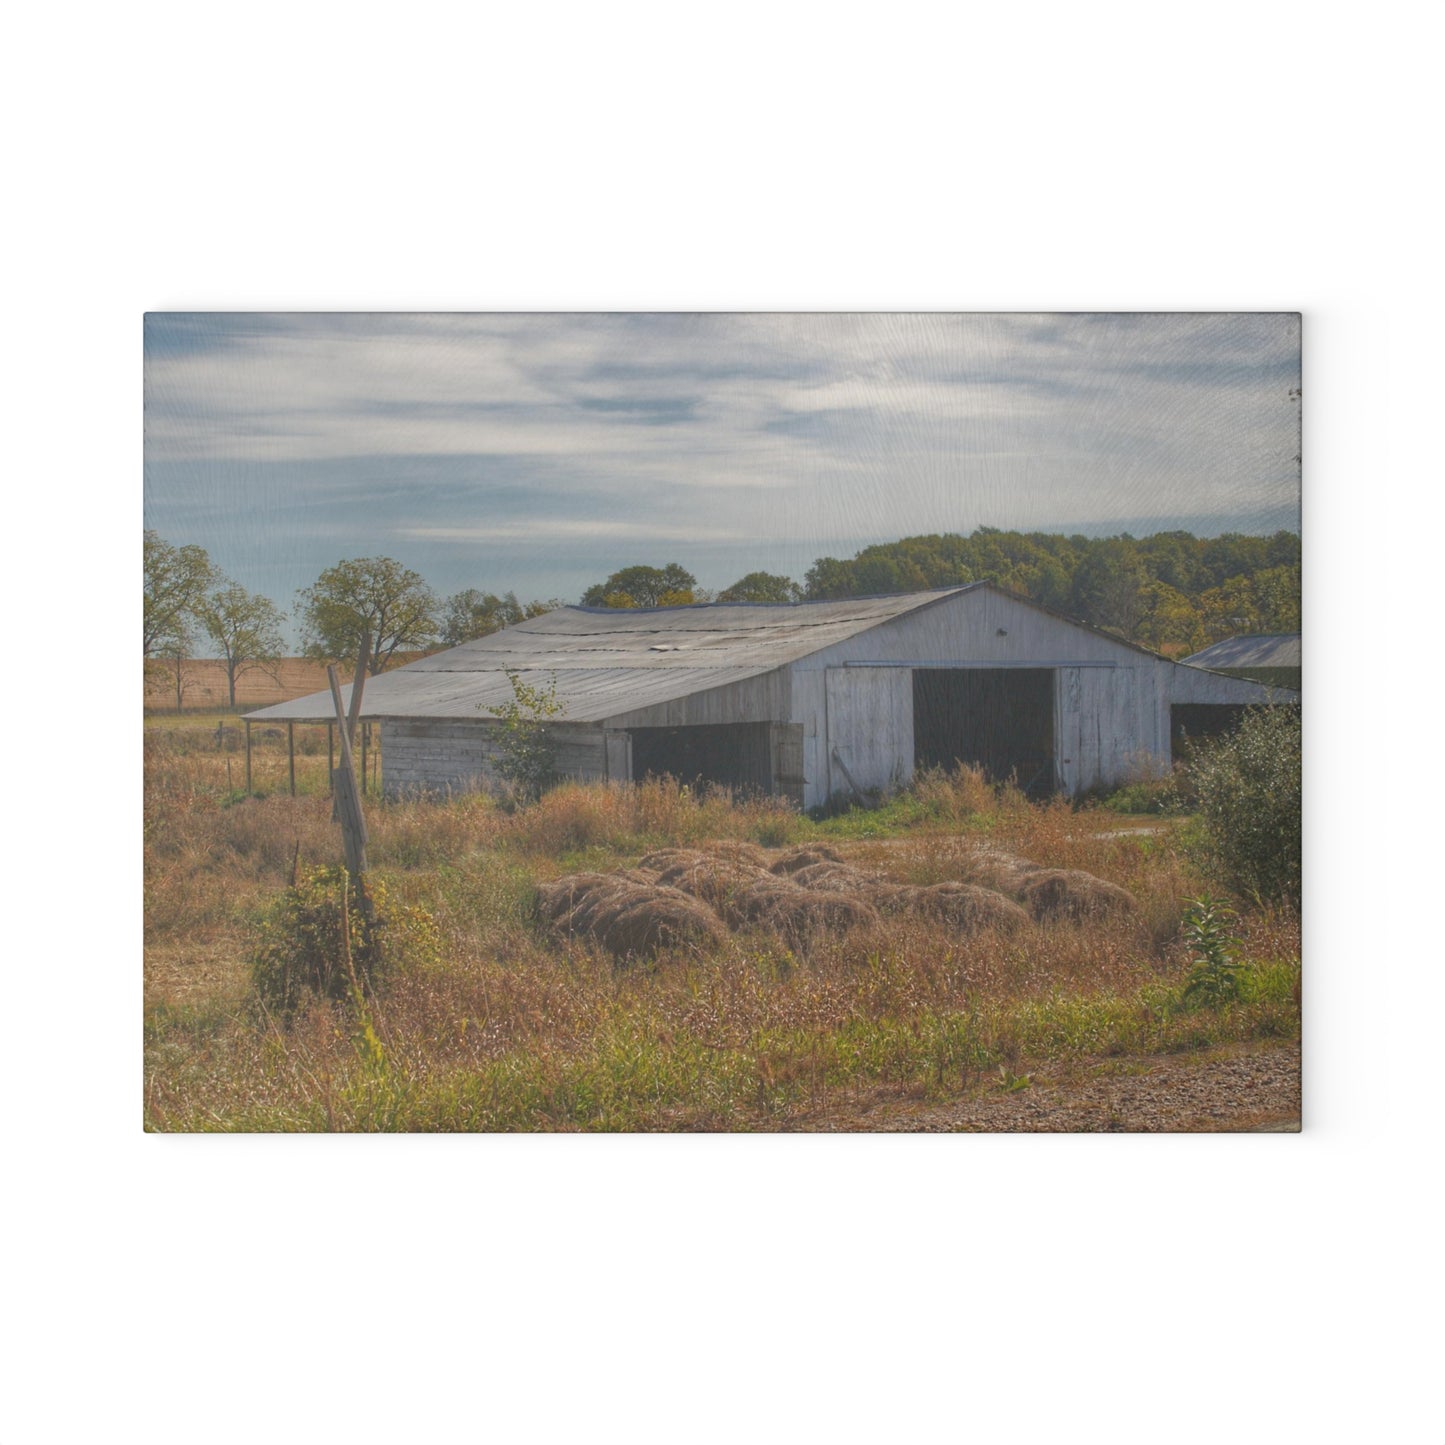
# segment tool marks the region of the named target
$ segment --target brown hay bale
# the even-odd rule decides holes
[[[662,872],[656,880],[659,885],[675,888],[716,908],[725,899],[768,876],[764,871],[720,857],[715,859],[703,859],[695,863],[679,863]]]
[[[1123,888],[1081,870],[1035,869],[1022,880],[1019,891],[1020,900],[1035,918],[1041,921],[1063,919],[1074,921],[1131,914],[1137,911],[1137,901]]]
[[[549,921],[556,922],[572,911],[583,898],[599,887],[610,885],[613,880],[612,875],[597,873],[582,873],[562,877],[552,882],[539,884],[536,889],[536,909],[539,916]]]
[[[559,919],[561,926],[571,933],[597,933],[599,918],[616,909],[624,900],[638,896],[645,896],[648,890],[628,881],[612,878],[605,884],[592,888],[581,895],[573,908]]]
[[[769,863],[769,855],[764,849],[750,842],[738,840],[719,840],[708,845],[708,852],[720,858],[761,871],[766,871]]]
[[[797,890],[793,895],[779,898],[770,913],[768,921],[770,926],[784,937],[799,940],[821,931],[847,931],[880,923],[879,913],[871,904],[859,898],[839,893],[829,893],[810,890]]]
[[[841,930],[880,922],[877,910],[864,900],[844,894],[809,890],[779,881],[761,881],[723,901],[722,910],[725,921],[734,929],[750,926],[766,927],[788,939],[797,940],[824,929]]]
[[[906,912],[909,899],[916,890],[912,887],[886,880],[877,880],[872,883],[865,896],[867,901],[882,914],[897,914]]]
[[[617,958],[649,955],[661,948],[683,944],[698,946],[716,945],[726,938],[726,930],[713,912],[697,900],[675,890],[658,888],[648,891],[639,888],[618,896],[615,903],[599,910],[594,917],[591,932]]]
[[[798,869],[790,875],[790,880],[795,886],[827,892],[866,892],[873,886],[883,881],[875,875],[866,873],[845,863],[825,860]]]
[[[769,871],[776,875],[790,875],[806,867],[824,862],[843,863],[843,856],[830,846],[822,844],[810,844],[791,848],[776,858],[769,867]]]
[[[899,891],[903,895],[895,901],[898,910],[916,917],[932,919],[948,924],[969,934],[991,928],[1012,934],[1030,923],[1029,915],[1024,909],[998,892],[974,885],[954,882],[943,883]]]
[[[636,868],[654,873],[660,873],[674,866],[683,863],[700,861],[705,855],[698,850],[667,847],[652,851],[639,860]]]
[[[726,924],[734,930],[760,924],[765,925],[773,912],[782,904],[786,904],[787,896],[801,892],[790,884],[769,877],[752,883],[723,899],[718,907]]]
[[[644,886],[653,886],[657,881],[657,875],[650,870],[639,867],[635,867],[619,871],[614,877]]]
[[[962,881],[986,888],[1018,898],[1027,879],[1040,870],[1039,865],[1013,855],[986,848],[967,856],[961,866]]]

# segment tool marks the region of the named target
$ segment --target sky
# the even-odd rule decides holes
[[[145,525],[175,544],[199,543],[234,580],[292,610],[295,591],[343,558],[388,555],[419,572],[443,597],[466,588],[569,601],[622,566],[679,562],[716,590],[759,568],[802,579],[815,559],[910,535],[991,527],[1105,535],[1183,528],[1205,535],[1299,527],[1300,323],[1296,314],[777,314],[148,313],[145,324]]]

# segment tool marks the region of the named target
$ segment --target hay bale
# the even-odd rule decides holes
[[[741,862],[720,858],[703,859],[695,863],[678,863],[659,874],[656,881],[659,885],[675,888],[716,908],[727,898],[767,876],[766,872]]]
[[[550,922],[556,922],[571,912],[583,898],[597,888],[612,883],[612,875],[597,873],[582,873],[562,877],[549,883],[538,884],[535,893],[535,906],[538,916]]]
[[[1031,919],[1025,909],[998,892],[975,885],[956,882],[944,882],[930,886],[899,890],[900,895],[895,901],[894,910],[916,917],[937,920],[967,934],[992,929],[1011,934],[1028,925]]]
[[[627,899],[646,894],[646,890],[626,880],[611,878],[606,883],[592,888],[581,894],[572,909],[558,919],[559,925],[567,931],[576,934],[597,932],[599,917],[609,913]]]
[[[791,875],[806,867],[824,862],[843,863],[843,856],[830,846],[821,844],[811,844],[791,848],[780,855],[770,864],[769,871],[776,875]]]
[[[798,941],[822,931],[841,932],[879,924],[881,920],[877,909],[860,898],[844,894],[798,889],[791,895],[777,899],[768,919],[769,925],[783,937]]]
[[[734,930],[756,925],[767,926],[769,918],[779,906],[785,906],[789,895],[803,892],[787,883],[769,876],[751,883],[722,900],[719,905],[719,911],[728,927]]]
[[[721,911],[727,924],[735,929],[751,926],[765,927],[788,939],[796,941],[821,930],[842,930],[879,923],[878,911],[867,902],[846,894],[810,890],[777,880],[757,882],[724,901]]]
[[[650,889],[635,888],[616,896],[615,902],[598,910],[593,919],[591,930],[593,936],[617,958],[649,956],[662,948],[680,945],[714,946],[726,939],[727,933],[717,916],[700,901],[672,889],[656,888]]]
[[[705,855],[698,850],[668,847],[652,851],[639,860],[636,868],[658,874],[681,863],[700,861]]]
[[[790,880],[795,886],[827,892],[866,892],[873,886],[882,881],[875,875],[864,872],[845,863],[825,860],[798,869],[790,875]]]
[[[960,870],[962,881],[1018,898],[1027,879],[1040,870],[1039,865],[1007,853],[991,849],[981,849],[963,858]]]
[[[1137,901],[1125,889],[1081,870],[1048,869],[1038,868],[1029,873],[1019,885],[1019,899],[1035,919],[1042,921],[1061,920],[1079,921],[1132,914],[1137,911]]]
[[[766,871],[770,860],[767,852],[759,846],[750,842],[738,840],[719,840],[709,845],[708,852],[720,858],[761,871]]]

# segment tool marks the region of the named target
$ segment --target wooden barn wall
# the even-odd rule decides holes
[[[471,792],[498,785],[499,779],[495,766],[499,753],[500,726],[492,722],[446,719],[381,719],[383,794],[390,797]],[[562,775],[581,780],[603,779],[607,774],[607,751],[605,731],[599,724],[550,724],[550,729],[557,741],[557,765]]]
[[[987,591],[962,595],[886,623],[793,665],[794,720],[805,730],[805,805],[814,807],[847,783],[830,760],[835,745],[846,764],[850,747],[864,746],[862,786],[885,786],[888,776],[912,777],[912,687],[902,685],[913,665],[1038,667],[1055,670],[1055,767],[1059,785],[1070,793],[1121,784],[1145,773],[1166,771],[1170,763],[1170,708],[1173,703],[1253,703],[1297,701],[1297,695],[1175,664],[1002,595]],[[834,682],[834,675],[874,674],[872,683]],[[859,711],[842,704],[845,692],[867,703]]]
[[[705,690],[664,703],[612,716],[607,719],[608,728],[669,727],[741,723],[787,722],[790,714],[790,681],[788,671],[785,667],[754,678]]]

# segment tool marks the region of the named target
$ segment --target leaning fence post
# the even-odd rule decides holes
[[[341,827],[347,867],[352,875],[359,879],[367,872],[366,846],[367,834],[353,766],[351,740],[348,733],[335,664],[328,666],[328,677],[340,735],[341,762],[332,775],[334,799],[334,814]]]

